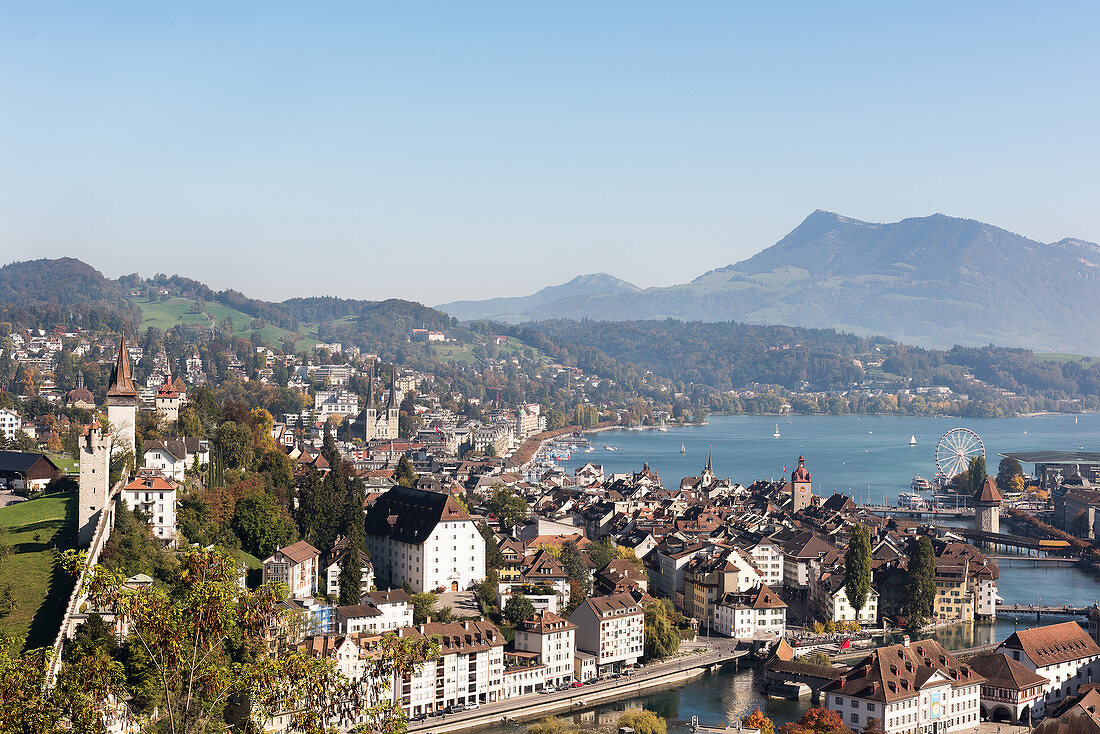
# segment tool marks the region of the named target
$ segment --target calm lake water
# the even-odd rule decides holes
[[[757,479],[776,479],[794,470],[801,450],[812,475],[814,492],[825,497],[838,490],[859,500],[894,503],[900,491],[907,491],[915,474],[929,479],[936,473],[935,448],[941,437],[952,428],[965,427],[980,435],[985,447],[987,464],[994,474],[1002,452],[1033,450],[1097,450],[1100,445],[1100,413],[1075,416],[1060,415],[1004,419],[971,419],[895,416],[789,416],[754,416],[711,416],[707,425],[670,428],[667,432],[612,430],[589,435],[594,451],[576,454],[559,465],[571,471],[589,461],[603,465],[606,472],[639,471],[644,460],[660,475],[666,486],[676,486],[682,476],[698,475],[710,450],[716,474],[747,486]],[[911,435],[917,439],[917,446],[908,445]],[[777,426],[781,437],[772,437]]]
[[[1092,415],[1062,416],[983,420],[892,416],[792,416],[789,425],[786,417],[750,416],[713,416],[706,426],[672,428],[667,432],[608,431],[589,436],[594,452],[577,454],[561,465],[570,471],[588,461],[603,464],[606,472],[638,471],[646,459],[668,487],[677,485],[682,476],[698,475],[710,450],[716,474],[747,485],[758,479],[776,479],[794,469],[801,449],[812,474],[814,492],[825,497],[838,490],[861,500],[894,503],[899,491],[907,491],[914,474],[929,478],[935,473],[934,449],[941,436],[954,427],[970,428],[982,437],[990,470],[995,471],[1000,452],[1034,450],[1100,450],[1100,415]],[[629,708],[648,708],[669,719],[669,732],[688,732],[687,722],[696,714],[704,724],[719,724],[743,716],[760,706],[777,724],[797,719],[810,705],[808,695],[796,702],[764,698],[759,692],[759,668],[735,670],[729,665],[721,671],[657,693],[599,707],[571,716],[577,723],[613,725],[620,713]],[[1025,558],[1000,561],[999,595],[1009,603],[1043,602],[1088,605],[1100,598],[1100,578],[1073,567],[1037,565]],[[949,649],[959,649],[1004,639],[1015,631],[1039,624],[1034,617],[1002,618],[995,624],[957,626],[934,635]],[[527,729],[522,724],[479,729],[488,734],[520,734]],[[910,436],[917,436],[917,447],[908,446]],[[1044,617],[1044,623],[1066,621]],[[781,438],[773,438],[777,423]],[[679,453],[681,443],[687,448],[686,454]]]

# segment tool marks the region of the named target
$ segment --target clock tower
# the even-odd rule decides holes
[[[812,493],[811,480],[811,473],[806,469],[803,456],[800,455],[797,468],[793,471],[791,476],[792,498],[792,513],[796,513],[802,509],[810,506]]]

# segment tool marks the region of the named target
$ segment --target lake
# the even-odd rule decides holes
[[[576,454],[561,466],[571,471],[589,461],[603,465],[605,472],[638,471],[646,460],[668,486],[677,486],[682,476],[698,475],[711,451],[716,474],[746,485],[758,479],[777,479],[793,470],[801,450],[812,475],[814,493],[826,497],[836,490],[862,501],[894,503],[899,492],[908,490],[913,475],[931,478],[936,472],[934,453],[937,442],[950,428],[966,427],[982,437],[991,474],[995,472],[1000,452],[1032,450],[1096,450],[1100,443],[1100,414],[1077,416],[1055,415],[1005,419],[975,419],[892,416],[790,416],[736,416],[711,416],[707,425],[670,428],[667,432],[614,430],[589,435],[594,452]],[[796,702],[766,698],[759,693],[759,668],[735,671],[728,667],[677,687],[574,714],[570,718],[583,725],[612,724],[626,708],[648,708],[669,719],[669,732],[688,732],[687,722],[696,714],[704,724],[717,724],[743,716],[759,706],[778,724],[796,719],[810,706],[808,696]],[[1088,605],[1100,597],[1100,579],[1075,567],[1038,566],[1022,558],[1000,561],[999,595],[1009,603],[1047,602]],[[936,638],[949,649],[959,649],[1004,639],[1015,630],[1038,625],[1036,618],[1024,615],[982,625],[959,625],[936,633]],[[507,725],[478,730],[489,734],[523,734],[525,725]],[[908,446],[910,436],[916,436],[917,446]],[[1044,617],[1044,623],[1066,620]],[[772,437],[778,426],[780,438]]]
[[[812,476],[814,493],[826,497],[839,490],[860,502],[895,503],[899,492],[908,490],[915,474],[929,479],[936,473],[935,448],[944,433],[956,427],[968,428],[978,434],[984,443],[989,471],[994,474],[1002,452],[1048,449],[1059,450],[1096,450],[1100,443],[1100,413],[1076,416],[1066,415],[1047,415],[1023,418],[987,419],[893,416],[789,416],[756,416],[711,416],[707,425],[670,428],[667,432],[610,430],[589,435],[594,451],[576,454],[560,465],[571,471],[589,461],[603,465],[605,472],[638,471],[646,460],[667,486],[677,486],[681,477],[698,475],[711,451],[715,473],[746,486],[759,479],[777,479],[792,472],[802,451]],[[909,446],[910,436],[916,436],[917,446]],[[781,438],[772,437],[777,427]],[[1025,464],[1025,473],[1034,468]]]

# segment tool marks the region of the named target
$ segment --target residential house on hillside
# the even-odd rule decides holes
[[[176,507],[178,485],[158,471],[146,468],[138,470],[134,478],[123,488],[122,499],[130,509],[140,512],[147,518],[154,536],[165,542],[175,543],[177,526]]]
[[[314,596],[317,587],[320,552],[306,541],[298,541],[292,545],[282,548],[263,561],[263,583],[282,583],[288,586],[291,598],[305,598]]]
[[[192,437],[170,437],[159,440],[146,439],[143,443],[144,466],[157,470],[176,481],[183,481],[186,470],[209,463],[209,449],[207,441]]]

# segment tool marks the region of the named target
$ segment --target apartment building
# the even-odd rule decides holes
[[[721,597],[715,605],[712,629],[715,633],[737,639],[748,639],[773,640],[782,638],[785,632],[786,612],[787,606],[772,589],[765,585],[742,592],[730,592]]]
[[[518,651],[536,654],[538,663],[546,667],[544,675],[545,684],[556,687],[571,684],[574,678],[574,658],[576,646],[576,625],[552,612],[546,611],[534,615],[520,623],[515,629],[514,648]]]
[[[577,627],[575,637],[577,649],[594,655],[598,674],[620,671],[623,666],[637,663],[643,655],[644,635],[644,611],[629,593],[587,599],[570,615],[569,621]]]
[[[1019,630],[1002,642],[996,651],[1002,652],[1047,680],[1042,698],[1034,703],[1034,714],[1041,717],[1047,710],[1076,693],[1078,685],[1096,682],[1096,662],[1100,657],[1100,647],[1077,622],[1068,621],[1061,623],[1025,630]]]
[[[505,638],[494,625],[486,621],[468,621],[455,623],[434,623],[399,629],[397,634],[402,637],[427,637],[436,641],[439,646],[438,660],[427,661],[394,682],[393,695],[410,716],[445,710],[452,706],[461,706],[491,702],[502,699]]]

